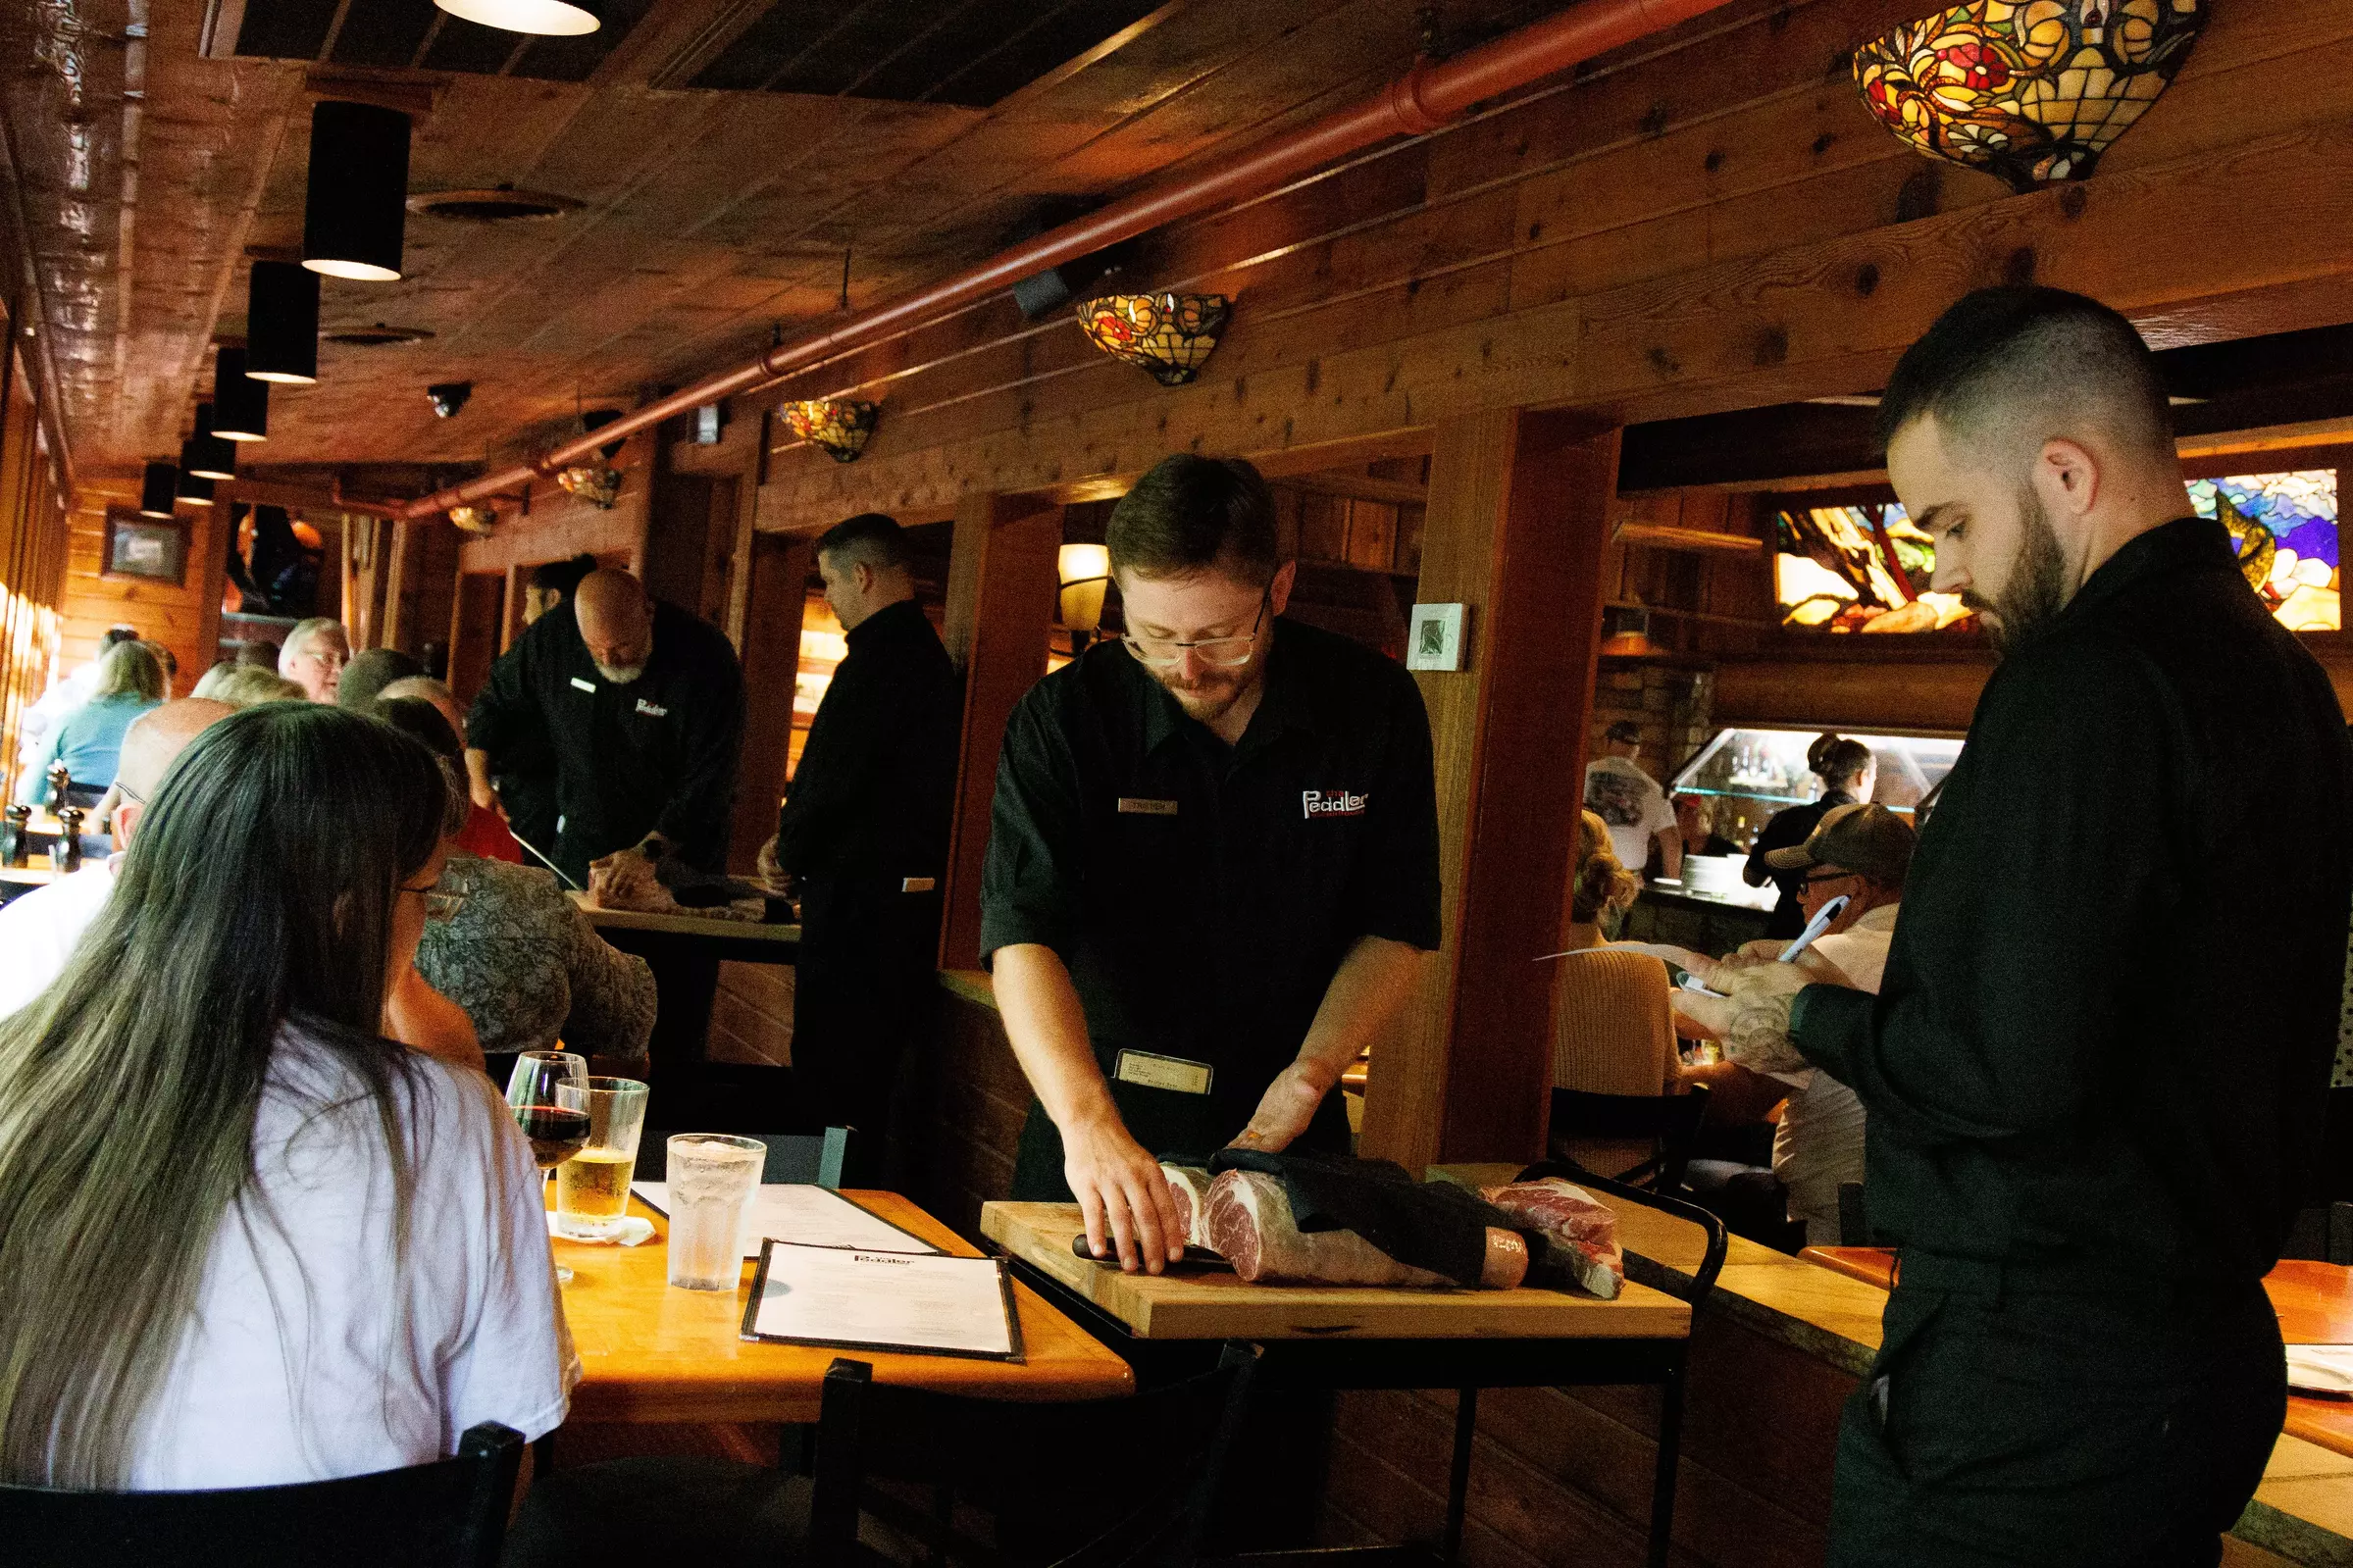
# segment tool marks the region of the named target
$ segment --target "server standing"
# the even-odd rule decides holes
[[[1157,464],[1113,510],[1107,543],[1129,634],[1095,646],[1025,695],[1007,724],[984,880],[982,948],[1006,1033],[1037,1095],[1021,1139],[1014,1196],[1078,1200],[1099,1257],[1108,1235],[1125,1267],[1159,1271],[1184,1245],[1156,1157],[1242,1144],[1348,1151],[1347,1117],[1330,1089],[1420,981],[1423,954],[1439,941],[1437,829],[1430,733],[1416,684],[1401,666],[1370,649],[1282,617],[1296,566],[1280,561],[1270,492],[1250,464],[1181,455]]]
[[[958,762],[962,690],[960,678],[917,600],[903,532],[890,517],[867,513],[841,523],[818,538],[817,559],[827,597],[844,631],[847,650],[819,705],[760,869],[772,881],[789,876],[799,898],[802,931],[795,975],[793,1061],[797,1083],[826,1123],[856,1128],[853,1155],[864,1186],[880,1171],[893,1087],[902,1052],[933,1011],[944,873]]]
[[[477,803],[492,804],[489,782],[508,746],[543,737],[554,754],[559,817],[551,856],[567,877],[585,887],[589,862],[622,851],[639,851],[654,859],[674,852],[690,867],[724,870],[735,783],[743,733],[745,697],[737,654],[722,633],[681,609],[648,600],[635,577],[601,570],[583,580],[574,596],[573,616],[544,616],[516,643],[517,658],[499,661],[468,717],[468,762]]]
[[[2337,1018],[2353,860],[2353,761],[2327,676],[2248,586],[2223,527],[2188,513],[2157,364],[2125,319],[2078,295],[2005,288],[1968,296],[1903,357],[1881,403],[1892,480],[1911,516],[1936,540],[1935,588],[1964,593],[2004,652],[1916,856],[1879,997],[1816,984],[1775,963],[1728,974],[1721,1018],[1734,1061],[1766,1063],[1785,1042],[1855,1089],[1870,1119],[1866,1204],[1873,1231],[1904,1247],[1879,1355],[1841,1425],[1829,1559],[1834,1564],[2209,1565],[2261,1477],[2283,1420],[2285,1389],[2279,1327],[2262,1283],[2312,1186]],[[2309,825],[2291,857],[2276,854],[2279,822]]]
[[[554,851],[558,810],[555,754],[543,733],[532,735],[517,728],[509,733],[492,779],[496,804],[513,835],[544,852]],[[525,584],[522,615],[526,631],[553,612],[564,611],[568,620],[572,597],[582,580],[598,568],[594,556],[584,552],[562,561],[543,562],[534,567]],[[521,639],[499,657],[497,666],[521,660]]]

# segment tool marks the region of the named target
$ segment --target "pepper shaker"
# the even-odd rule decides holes
[[[65,806],[58,813],[61,829],[58,844],[53,858],[56,869],[62,873],[71,874],[79,870],[82,863],[80,835],[85,813],[80,807]]]
[[[29,822],[32,808],[27,804],[14,803],[7,806],[0,819],[5,824],[0,829],[0,862],[13,869],[24,869],[29,865]]]

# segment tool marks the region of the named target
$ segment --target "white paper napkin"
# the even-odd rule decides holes
[[[2289,1387],[2301,1392],[2353,1396],[2353,1345],[2288,1345],[2285,1352]]]
[[[559,1215],[552,1209],[545,1214],[550,1237],[579,1244],[614,1244],[626,1246],[639,1245],[654,1238],[654,1228],[651,1221],[641,1216],[632,1215],[624,1216],[616,1233],[602,1239],[588,1239],[568,1235],[558,1230]]]

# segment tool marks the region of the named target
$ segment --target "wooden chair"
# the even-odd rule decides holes
[[[768,1145],[761,1182],[769,1184],[813,1184],[839,1189],[849,1153],[854,1131],[844,1126],[801,1132],[695,1128],[679,1131],[727,1131],[737,1136],[756,1138]],[[672,1134],[648,1129],[642,1132],[634,1180],[665,1181],[668,1137]]]
[[[588,1556],[615,1560],[712,1558],[840,1568],[876,1561],[857,1540],[864,1525],[913,1543],[922,1560],[993,1568],[1015,1564],[1075,1568],[1189,1568],[1199,1560],[1202,1529],[1245,1407],[1257,1349],[1229,1343],[1214,1371],[1124,1399],[1058,1402],[979,1399],[874,1382],[868,1363],[836,1358],[824,1378],[813,1477],[709,1459],[622,1459],[569,1469],[534,1485],[517,1523],[508,1568],[574,1568]]]
[[[496,1423],[483,1423],[462,1434],[455,1457],[419,1466],[315,1483],[201,1492],[94,1492],[0,1485],[0,1553],[15,1562],[99,1568],[492,1568],[499,1560],[523,1448],[522,1435]]]

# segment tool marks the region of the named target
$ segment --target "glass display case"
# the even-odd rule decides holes
[[[1707,796],[1714,801],[1714,831],[1747,850],[1768,819],[1787,807],[1811,803],[1822,793],[1822,782],[1807,768],[1807,749],[1823,731],[1817,728],[1723,728],[1670,780],[1669,793]],[[1960,756],[1964,737],[1948,733],[1867,733],[1839,731],[1841,734],[1870,748],[1877,762],[1877,780],[1872,799],[1909,819],[1915,816],[1920,803],[1932,796]]]

